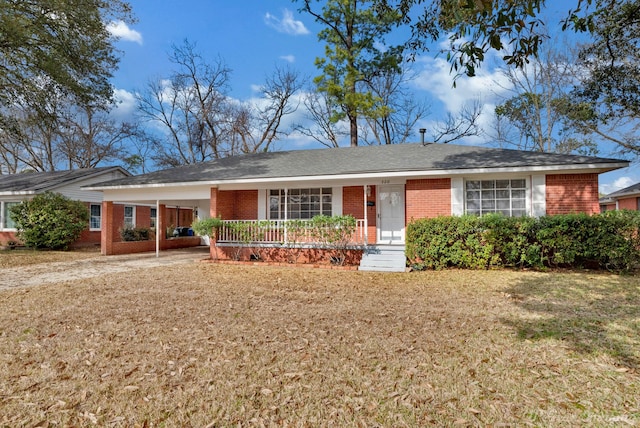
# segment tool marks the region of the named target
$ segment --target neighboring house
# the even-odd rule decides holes
[[[72,200],[78,200],[85,203],[90,213],[90,218],[87,228],[73,246],[87,246],[100,244],[101,240],[102,210],[102,193],[83,189],[82,187],[101,182],[130,176],[131,174],[119,167],[104,167],[97,168],[50,172],[30,172],[8,175],[0,175],[0,242],[19,241],[16,235],[15,225],[8,209],[24,200],[32,199],[35,195],[49,191],[59,193]]]
[[[600,199],[599,203],[601,212],[612,210],[640,210],[640,182],[607,195]]]
[[[404,144],[264,153],[225,158],[107,182],[91,187],[104,193],[103,211],[110,214],[114,202],[155,203],[158,208],[168,205],[192,207],[199,217],[218,216],[228,222],[270,220],[273,230],[256,237],[254,245],[278,248],[287,245],[286,233],[281,233],[283,219],[309,219],[318,214],[351,215],[357,219],[357,230],[353,240],[354,245],[395,245],[403,249],[406,225],[413,219],[428,217],[499,212],[509,216],[538,216],[577,212],[598,213],[598,174],[628,166],[625,160],[442,144]],[[232,247],[238,245],[237,239],[223,230],[212,253]],[[103,241],[102,251],[105,255],[118,253],[111,243]]]

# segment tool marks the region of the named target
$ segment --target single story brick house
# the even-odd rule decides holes
[[[107,217],[113,214],[115,201],[156,204],[158,210],[167,205],[191,207],[198,218],[221,217],[225,223],[243,222],[267,224],[271,231],[251,239],[251,245],[275,249],[287,247],[286,221],[292,219],[309,219],[318,214],[354,216],[358,221],[352,244],[375,254],[381,248],[399,248],[404,262],[405,226],[413,219],[428,217],[499,212],[509,216],[539,216],[577,212],[596,213],[600,211],[598,196],[598,174],[628,166],[625,160],[572,155],[532,152],[448,144],[403,144],[259,153],[226,158],[129,177],[94,185],[90,189],[103,191],[103,211]],[[239,245],[238,239],[223,228],[211,249],[212,257],[230,257],[229,249]],[[103,254],[116,254],[120,252],[109,240],[111,224],[107,222],[102,247]],[[307,243],[310,249],[303,259],[315,263],[312,243]],[[267,257],[283,257],[274,250]],[[166,220],[158,218],[160,226]]]
[[[0,241],[4,244],[10,241],[20,242],[16,235],[17,230],[10,214],[9,207],[32,198],[36,195],[49,191],[61,194],[68,198],[81,201],[85,203],[90,213],[90,219],[86,230],[82,232],[81,236],[72,246],[77,247],[99,245],[101,241],[102,193],[98,191],[85,190],[83,186],[131,176],[129,172],[119,166],[48,172],[28,172],[6,175],[0,175]]]
[[[90,220],[80,237],[71,247],[76,248],[101,245],[103,227],[102,192],[86,188],[100,182],[132,177],[129,172],[117,166],[49,172],[29,172],[7,175],[0,175],[0,244],[5,244],[10,241],[19,242],[16,228],[9,211],[10,207],[34,196],[48,191],[61,194],[70,199],[81,201],[86,205],[90,215]],[[157,215],[154,206],[123,203],[116,203],[111,215],[120,220],[119,227],[126,225],[154,228]],[[191,209],[177,209],[173,207],[165,207],[168,225],[190,225],[193,220],[193,214]],[[110,239],[119,241],[119,230],[110,231],[115,234]],[[148,251],[153,250],[153,246]]]
[[[640,210],[640,183],[637,183],[609,194],[600,199],[600,206],[601,212],[612,210]]]

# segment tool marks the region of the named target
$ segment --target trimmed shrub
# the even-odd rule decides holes
[[[540,268],[547,267],[584,267],[601,268],[618,271],[626,271],[636,268],[640,262],[640,213],[635,211],[612,211],[599,215],[573,214],[542,217],[538,219],[526,217],[510,218],[500,215],[449,217],[442,217],[412,221],[407,228],[407,256],[414,267],[422,269],[441,269],[449,267],[468,268],[485,268],[501,266]]]
[[[39,249],[67,249],[69,245],[78,239],[82,231],[88,228],[89,222],[89,211],[87,206],[82,202],[69,199],[59,193],[45,192],[10,208],[11,214],[16,226],[20,240],[28,247]]]
[[[151,239],[152,232],[149,228],[139,227],[125,227],[119,230],[120,234],[121,240],[126,242],[137,241],[146,241]]]

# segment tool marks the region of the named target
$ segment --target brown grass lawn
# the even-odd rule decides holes
[[[0,426],[214,427],[234,426],[640,426],[640,278],[597,273],[544,273],[501,271],[457,271],[387,274],[193,263],[174,268],[104,276],[96,279],[0,292]]]
[[[72,251],[38,251],[22,249],[14,250],[0,250],[0,269],[13,267],[34,265],[43,263],[69,261],[74,260],[80,260],[100,256],[100,248],[92,247],[87,249]]]

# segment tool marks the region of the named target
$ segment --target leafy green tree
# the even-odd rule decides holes
[[[130,6],[122,0],[35,0],[31,1],[5,0],[0,5],[0,103],[7,106],[17,99],[57,92],[73,96],[85,104],[101,104],[105,100],[111,100],[112,87],[109,81],[118,61],[113,43],[114,39],[106,26],[114,20],[133,21]]]
[[[563,53],[559,47],[555,49],[542,49],[539,55],[521,68],[513,66],[503,69],[503,75],[508,84],[505,88],[509,94],[495,109],[496,121],[494,140],[503,145],[513,146],[521,150],[564,153],[578,152],[588,154],[595,154],[595,145],[589,134],[576,127],[576,121],[586,119],[584,108],[572,100],[570,94],[575,85],[579,83],[578,77],[580,70],[571,49]]]
[[[396,10],[389,9],[377,14],[372,7],[372,1],[354,0],[327,0],[322,7],[315,7],[317,0],[302,0],[301,11],[308,13],[324,26],[318,35],[319,39],[326,42],[324,57],[316,59],[316,65],[322,74],[314,79],[319,91],[327,94],[329,102],[327,105],[332,107],[330,120],[334,123],[344,119],[349,120],[350,146],[358,146],[358,117],[363,116],[369,118],[380,117],[388,113],[388,106],[365,85],[375,77],[390,72],[399,73],[402,60],[402,47],[384,46],[384,39],[400,21],[401,16]]]
[[[580,106],[571,117],[575,127],[586,133],[597,135],[601,140],[617,145],[621,152],[640,156],[640,144],[637,137],[640,130],[640,36],[640,0],[605,2],[610,7],[598,7],[602,2],[596,2],[596,13],[582,19],[575,18],[574,22],[578,29],[589,31],[592,37],[590,42],[582,45],[579,53],[578,64],[582,70],[580,83],[570,95],[571,106]]]
[[[24,201],[10,208],[12,217],[18,230],[18,237],[26,246],[41,249],[66,249],[69,245],[79,238],[82,231],[88,227],[89,221],[89,211],[85,204],[79,201],[73,201],[58,193],[47,192],[36,196],[32,199]]]

